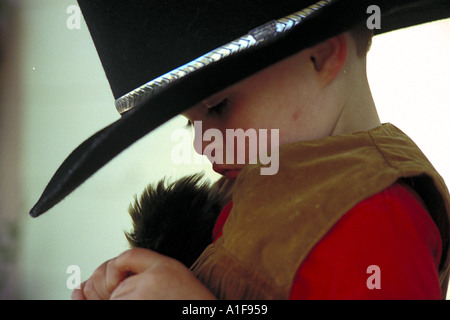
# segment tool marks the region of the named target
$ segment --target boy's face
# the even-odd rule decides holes
[[[311,50],[307,49],[274,65],[218,93],[207,99],[202,103],[191,108],[183,114],[193,123],[197,121],[202,121],[202,133],[196,132],[194,142],[194,149],[200,154],[204,154],[204,150],[211,141],[205,141],[202,134],[207,130],[213,128],[221,132],[224,140],[226,136],[226,129],[255,129],[258,134],[260,129],[266,129],[269,133],[273,129],[279,129],[279,145],[304,140],[311,140],[331,135],[337,118],[339,114],[338,108],[330,108],[326,96],[322,94],[324,89],[310,56]],[[236,159],[231,162],[226,160],[227,150],[236,149],[235,142],[234,141],[223,141],[223,164],[214,164],[214,170],[230,178],[234,178],[245,165],[237,163]],[[267,150],[277,146],[270,146],[270,134],[268,133]],[[247,156],[250,142],[246,140],[245,148]],[[248,163],[248,155],[245,162]],[[235,157],[238,152],[234,152]]]

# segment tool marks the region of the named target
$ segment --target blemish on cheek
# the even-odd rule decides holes
[[[295,122],[299,117],[299,111],[297,110],[293,113],[292,117]]]

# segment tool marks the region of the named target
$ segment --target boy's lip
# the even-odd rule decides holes
[[[236,168],[228,168],[219,166],[215,164],[213,164],[213,170],[218,173],[224,176],[229,179],[236,179],[239,174],[241,170],[242,169]]]

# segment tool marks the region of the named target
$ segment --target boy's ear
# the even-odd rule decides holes
[[[332,81],[342,69],[347,59],[347,41],[344,35],[342,34],[326,40],[311,48],[311,52],[310,59],[314,66],[314,68],[325,85]]]

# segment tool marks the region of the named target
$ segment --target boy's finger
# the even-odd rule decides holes
[[[107,300],[110,297],[112,290],[109,290],[106,279],[107,277],[107,267],[111,260],[108,260],[98,267],[94,272],[91,277],[88,281],[89,285],[91,285],[93,290],[98,297],[99,298],[103,300]]]
[[[151,267],[158,260],[166,257],[151,250],[140,248],[133,248],[123,253],[108,263],[106,273],[106,286],[110,292],[113,292],[120,282],[131,275],[140,273]]]
[[[74,290],[71,295],[71,299],[74,300],[86,300],[86,297],[85,297],[83,292],[84,288],[85,282],[84,282],[80,284],[80,288]]]
[[[85,282],[85,284],[83,290],[83,294],[86,300],[105,300],[105,298],[99,295],[92,280],[92,277]]]

